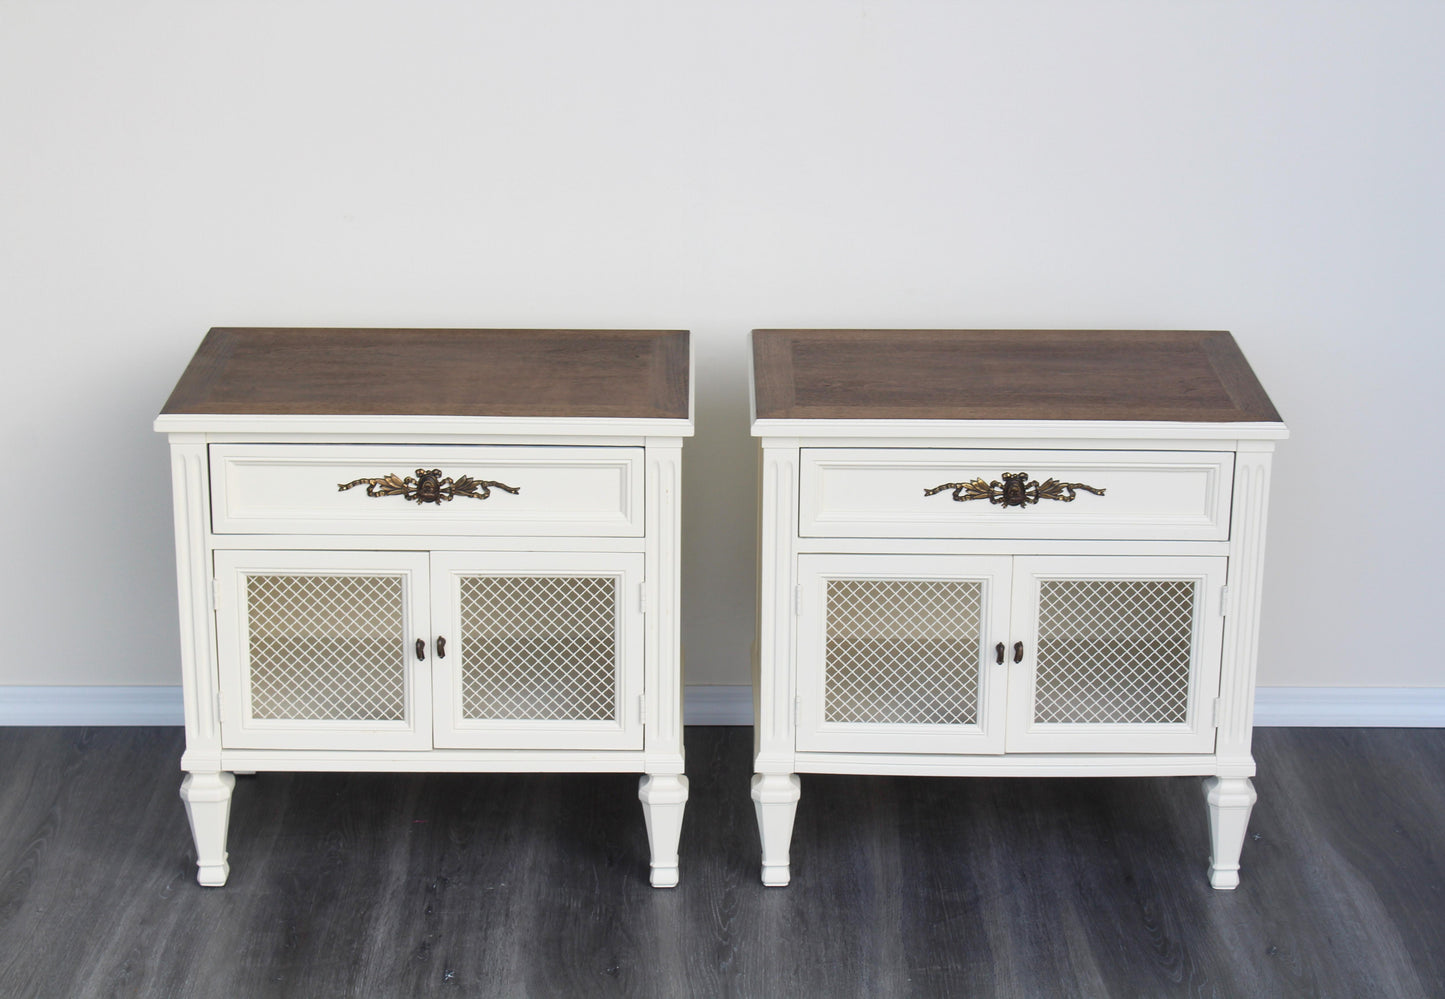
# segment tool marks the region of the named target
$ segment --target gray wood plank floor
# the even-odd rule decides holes
[[[692,797],[683,832],[681,887],[655,891],[646,885],[646,847],[633,775],[264,775],[239,780],[232,813],[230,885],[200,889],[178,789],[179,729],[0,729],[0,996],[977,996],[1445,996],[1445,730],[1264,729],[1256,734],[1259,794],[1238,892],[1217,894],[1206,885],[1207,836],[1198,778],[1038,780],[806,777],[793,844],[793,885],[762,889],[749,788],[751,731],[703,727],[687,731]]]

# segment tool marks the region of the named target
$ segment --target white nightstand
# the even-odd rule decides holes
[[[1204,775],[1213,849],[1209,878],[1216,888],[1235,888],[1246,825],[1253,802],[1252,708],[1270,459],[1286,429],[1228,333],[995,331],[769,331],[754,331],[754,435],[762,439],[762,476],[755,800],[761,836],[763,883],[789,882],[789,846],[802,773],[1028,776]]]
[[[637,771],[651,849],[652,885],[676,885],[678,838],[685,801],[678,616],[680,446],[692,432],[688,333],[674,331],[332,330],[216,329],[209,333],[154,426],[169,435],[172,458],[187,743],[182,790],[197,848],[200,884],[221,886],[227,878],[226,826],[235,771]]]

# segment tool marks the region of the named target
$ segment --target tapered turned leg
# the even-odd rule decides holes
[[[800,778],[795,774],[756,774],[752,780],[751,796],[755,804],[762,851],[762,883],[766,886],[786,886],[790,880],[790,863],[789,848],[797,805],[800,795]]]
[[[226,847],[230,805],[235,778],[230,772],[199,772],[187,774],[180,788],[180,795],[185,805],[197,853],[197,882],[203,886],[221,886],[226,883],[229,872]]]
[[[684,775],[648,774],[641,778],[638,795],[643,807],[651,855],[651,867],[650,882],[653,887],[672,887],[677,885],[679,880],[678,846],[685,805],[688,798],[688,780]]]
[[[1246,778],[1209,777],[1204,780],[1203,785],[1208,808],[1212,851],[1210,867],[1210,882],[1214,888],[1224,890],[1235,889],[1239,884],[1240,856],[1251,811],[1257,797],[1252,782]]]

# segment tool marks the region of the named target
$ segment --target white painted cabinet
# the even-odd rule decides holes
[[[440,553],[432,556],[435,634],[433,666],[435,743],[438,747],[639,750],[643,749],[643,558],[640,554]]]
[[[1007,751],[1011,753],[1205,753],[1215,749],[1214,700],[1218,693],[1227,558],[1194,556],[1022,556],[1015,560],[1011,629],[1002,657],[1009,676]]]
[[[217,549],[214,553],[220,742],[224,749],[422,750],[431,748],[432,671],[426,653],[431,633],[428,558],[425,553]]]
[[[679,626],[679,497],[681,440],[692,433],[690,367],[685,331],[299,330],[211,330],[156,423],[171,447],[187,739],[182,792],[195,841],[200,884],[221,886],[229,876],[227,829],[235,771],[638,771],[653,886],[678,883],[677,845],[685,802]]]
[[[806,773],[976,776],[1204,776],[1212,843],[1209,880],[1217,888],[1235,888],[1245,830],[1253,800],[1252,705],[1268,479],[1273,445],[1287,432],[1228,334],[970,331],[754,331],[754,432],[762,447],[755,778],[764,884],[788,884],[793,819]]]
[[[797,748],[802,751],[904,753],[1000,753],[1004,749],[1007,697],[1006,675],[993,667],[995,642],[1004,642],[1009,632],[1012,560],[1008,556],[886,555],[859,556],[811,554],[798,557],[797,612]]]
[[[643,749],[643,556],[637,553],[220,551],[215,551],[221,743],[227,749],[425,750],[438,748]]]
[[[889,555],[803,555],[798,558],[798,750],[975,753],[1078,751],[1107,752],[1208,752],[1214,747],[1213,696],[1217,689],[1226,558],[1186,557]]]

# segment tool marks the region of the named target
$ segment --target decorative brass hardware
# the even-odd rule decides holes
[[[367,485],[366,495],[375,498],[400,494],[405,500],[413,500],[419,504],[448,502],[457,496],[467,496],[481,500],[487,499],[494,487],[512,494],[519,494],[520,489],[495,481],[480,481],[464,475],[456,479],[443,476],[440,469],[416,469],[415,477],[409,476],[404,479],[393,473],[382,477],[364,478],[338,485],[338,491],[345,491],[359,485]]]
[[[436,644],[436,650],[438,659],[444,659],[446,656],[446,638],[438,636]]]
[[[421,638],[417,638],[415,644],[415,649],[416,657],[419,661],[425,659],[425,641]]]
[[[952,490],[952,497],[956,502],[987,499],[990,503],[1007,507],[1021,507],[1036,504],[1042,499],[1071,502],[1076,498],[1076,490],[1085,490],[1100,496],[1105,495],[1105,489],[1093,487],[1082,483],[1066,483],[1050,478],[1041,483],[1036,480],[1029,481],[1029,473],[1003,473],[1001,482],[997,480],[986,482],[980,478],[965,482],[947,483],[924,490],[925,498],[946,490]]]
[[[996,663],[1002,665],[1005,660],[1005,645],[1002,641],[996,644]]]
[[[1022,641],[1015,642],[1014,649],[1013,662],[1016,664],[1022,662],[1024,649]]]

